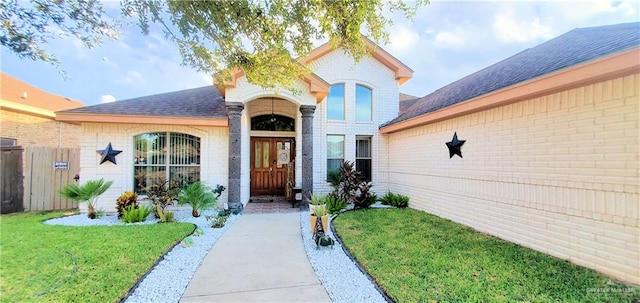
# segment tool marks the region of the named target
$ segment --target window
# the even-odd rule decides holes
[[[268,131],[295,131],[295,120],[292,118],[280,115],[273,115],[264,115],[258,116],[251,118],[251,130]]]
[[[356,170],[360,172],[363,178],[367,181],[371,181],[372,175],[372,162],[371,149],[372,151],[371,136],[356,136]]]
[[[13,138],[7,138],[4,137],[0,138],[0,146],[5,147],[9,147],[18,145],[17,144],[17,140]]]
[[[356,85],[356,121],[372,121],[372,90],[364,86]]]
[[[327,120],[344,120],[345,118],[344,101],[345,97],[344,88],[344,84],[337,84],[331,86],[329,93],[327,97]]]
[[[328,135],[327,138],[327,176],[331,170],[339,170],[344,158],[344,135]]]
[[[159,132],[138,135],[134,137],[135,150],[134,155],[134,191],[138,193],[144,193],[144,189],[147,185],[151,185],[154,181],[163,180],[170,180],[180,186],[183,186],[200,180],[200,138],[186,134],[179,133]]]

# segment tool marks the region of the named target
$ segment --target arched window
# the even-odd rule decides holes
[[[292,118],[280,115],[262,115],[251,118],[251,130],[266,131],[295,131],[295,120]]]
[[[181,133],[163,132],[156,132],[152,133],[147,133],[135,136],[134,141],[135,150],[134,155],[134,190],[138,193],[144,193],[146,187],[160,182],[169,181],[176,186],[185,186],[189,184],[200,180],[200,138],[195,136]]]
[[[327,97],[327,120],[345,120],[345,84],[335,84],[330,87],[329,93]]]
[[[372,91],[370,88],[360,85],[356,85],[356,121],[372,121]]]

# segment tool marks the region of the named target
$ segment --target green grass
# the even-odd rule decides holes
[[[176,243],[193,231],[193,225],[180,223],[125,226],[95,226],[77,227],[44,225],[42,221],[51,218],[62,216],[64,212],[52,212],[48,213],[25,213],[0,216],[0,290],[2,302],[118,302],[145,272],[146,273],[157,260]]]
[[[640,289],[618,284],[608,284],[610,279],[596,272],[521,246],[482,233],[427,213],[411,209],[368,209],[343,213],[333,221],[336,231],[352,254],[392,299],[398,302],[634,302],[640,302]]]

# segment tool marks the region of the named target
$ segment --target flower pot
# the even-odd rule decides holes
[[[311,229],[311,233],[314,234],[315,232],[316,222],[318,218],[317,216],[313,215],[310,214],[309,217],[310,217]],[[323,230],[326,232],[328,228],[328,215],[325,215],[321,217],[322,227],[323,225]]]

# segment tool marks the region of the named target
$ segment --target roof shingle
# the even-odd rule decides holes
[[[430,94],[421,98],[413,105],[402,112],[394,119],[382,125],[381,127],[393,124],[447,107],[480,96],[566,68],[640,46],[640,23],[627,23],[614,25],[575,29],[565,34],[534,47],[526,50],[441,88]]]
[[[65,113],[92,114],[117,115],[137,115],[144,116],[177,117],[218,118],[227,117],[227,111],[224,99],[215,87],[210,86],[196,88],[141,97],[79,108],[63,111]]]

